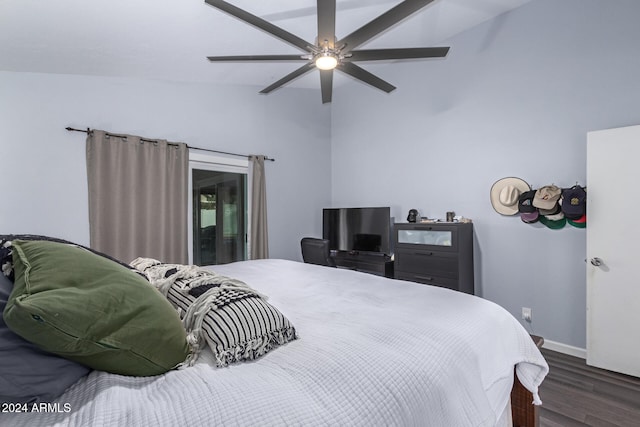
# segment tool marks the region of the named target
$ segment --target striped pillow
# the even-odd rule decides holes
[[[274,348],[297,338],[295,329],[286,317],[275,307],[267,302],[263,296],[241,281],[222,276],[200,267],[161,263],[147,258],[139,258],[131,264],[146,275],[150,282],[165,294],[167,298],[178,310],[193,346],[195,355],[205,343],[211,348],[216,358],[217,366],[226,366],[231,363],[258,358]]]

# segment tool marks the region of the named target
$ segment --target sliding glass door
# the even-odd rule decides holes
[[[209,265],[222,264],[247,259],[247,174],[243,173],[192,168],[193,255],[193,263],[199,265]]]

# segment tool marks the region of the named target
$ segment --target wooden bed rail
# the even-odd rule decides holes
[[[520,383],[514,369],[514,384],[511,393],[511,402],[513,425],[515,427],[539,427],[539,415],[538,406],[533,405],[533,395]],[[532,335],[532,337],[538,348],[541,348],[544,342],[543,337]]]

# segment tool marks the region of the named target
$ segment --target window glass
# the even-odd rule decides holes
[[[199,155],[199,161],[190,161],[190,175],[191,194],[190,207],[192,222],[190,226],[190,262],[197,265],[208,265],[223,264],[247,259],[248,250],[247,246],[248,238],[247,170],[249,166],[238,165],[237,161],[230,164],[223,164],[220,159],[213,156],[208,158]]]

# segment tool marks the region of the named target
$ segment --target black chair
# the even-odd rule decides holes
[[[304,262],[314,264],[333,267],[336,267],[335,261],[330,255],[329,240],[309,237],[306,237],[301,239],[301,249]]]

